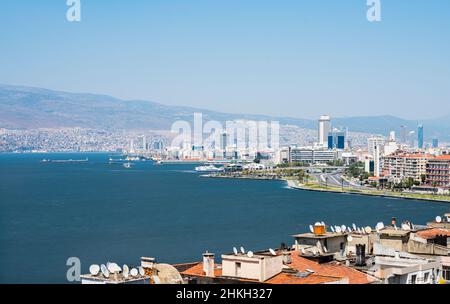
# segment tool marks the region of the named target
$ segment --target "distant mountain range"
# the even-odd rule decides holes
[[[93,94],[60,92],[46,89],[18,86],[0,85],[0,128],[15,129],[78,127],[102,129],[144,130],[168,130],[174,121],[179,120],[192,121],[194,111],[203,113],[204,120],[214,120],[223,121],[237,119],[266,120],[277,120],[284,125],[293,125],[308,129],[317,129],[317,120],[262,115],[240,114],[230,114],[195,108],[178,106],[170,106],[150,101],[134,100],[122,100],[110,96]],[[408,131],[417,129],[419,123],[424,125],[426,139],[436,137],[443,141],[450,141],[450,114],[441,118],[430,120],[416,121],[403,119],[388,115],[382,116],[332,118],[332,124],[336,127],[347,127],[351,131],[386,135],[392,130],[399,132],[402,125],[406,127]]]

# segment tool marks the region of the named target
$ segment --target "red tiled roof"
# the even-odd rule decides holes
[[[199,276],[205,276],[205,272],[203,270],[203,264],[204,263],[200,262],[199,263],[192,267],[182,272],[182,274],[188,275]],[[216,277],[220,277],[222,274],[222,270],[216,267],[220,265],[214,265],[216,266],[214,270],[214,274]]]
[[[432,228],[433,229],[422,230],[417,232],[416,234],[421,237],[425,239],[432,239],[437,238],[435,237],[441,235],[445,236],[450,237],[450,232],[448,229]]]
[[[298,251],[293,251],[291,254],[292,262],[289,267],[300,272],[307,272],[306,268],[315,272],[305,277],[299,277],[289,273],[283,272],[264,282],[268,284],[321,284],[339,281],[344,279],[348,279],[349,284],[369,284],[377,281],[377,279],[355,269],[334,262],[322,264],[309,260],[300,256]],[[203,263],[199,262],[198,264],[180,273],[186,275],[204,277],[205,273],[203,270]],[[218,267],[221,264],[215,264],[215,277],[222,277],[222,270]],[[258,281],[252,280],[241,279],[239,280],[256,282]]]
[[[263,283],[272,284],[322,284],[335,282],[343,279],[338,277],[324,276],[315,274],[311,274],[305,277],[298,277],[292,274],[286,273],[281,273]]]
[[[350,284],[369,284],[377,281],[377,279],[360,271],[344,265],[341,265],[336,262],[321,264],[302,257],[300,256],[298,250],[291,253],[292,262],[289,266],[299,271],[305,271],[308,269],[315,271],[315,274],[319,275],[328,276],[332,276],[344,278],[348,278]]]
[[[330,283],[338,281],[344,278],[333,276],[329,276],[314,274],[312,274],[306,277],[298,277],[292,274],[283,272],[266,281],[263,283],[270,284],[319,284]],[[201,277],[205,277],[205,273],[203,270],[203,264],[204,263],[200,262],[192,267],[180,273],[183,275],[196,276]],[[215,277],[222,277],[222,270],[216,267],[221,265],[216,264],[215,273]],[[241,281],[260,283],[256,280],[246,279],[238,279]]]
[[[434,159],[439,160],[450,160],[450,155],[440,155],[442,156],[438,156]]]

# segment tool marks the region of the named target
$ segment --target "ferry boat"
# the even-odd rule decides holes
[[[209,166],[200,166],[195,168],[195,171],[200,172],[221,172],[225,169],[221,168],[218,168],[212,165],[207,165]]]

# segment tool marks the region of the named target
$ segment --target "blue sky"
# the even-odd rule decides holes
[[[126,99],[147,99],[167,104],[191,106],[227,112],[265,114],[313,118],[325,113],[336,116],[393,114],[404,118],[421,119],[438,117],[450,113],[450,0],[382,0],[382,23],[369,23],[366,18],[366,0],[191,0],[133,0],[82,0],[82,20],[79,24],[66,22],[66,0],[2,0],[0,7],[0,83],[35,86],[68,91],[107,94]]]

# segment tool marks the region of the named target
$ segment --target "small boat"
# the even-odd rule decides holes
[[[195,171],[200,172],[221,172],[225,169],[221,168],[218,168],[212,165],[207,165],[209,166],[200,166],[195,168]]]
[[[124,163],[123,166],[124,167],[128,169],[131,168],[131,164],[129,161],[128,163]]]

